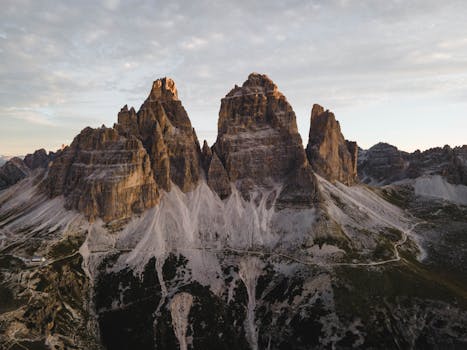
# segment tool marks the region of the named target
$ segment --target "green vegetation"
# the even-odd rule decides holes
[[[388,187],[380,190],[380,192],[378,189],[379,194],[386,200],[392,204],[394,205],[405,209],[409,207],[410,202],[411,198],[411,193],[408,189],[404,189],[400,188],[397,190],[393,188]]]

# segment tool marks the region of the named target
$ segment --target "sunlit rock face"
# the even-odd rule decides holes
[[[345,140],[340,128],[340,124],[335,118],[334,114],[328,110],[324,110],[322,106],[315,104],[312,109],[310,123],[309,139],[306,151],[309,160],[313,170],[330,181],[338,181],[347,185],[351,185],[355,183],[357,179],[357,158],[358,148],[356,143]]]
[[[295,113],[285,97],[278,89],[276,85],[265,75],[252,73],[241,87],[236,86],[222,99],[219,115],[217,140],[212,150],[218,157],[224,167],[230,181],[234,183],[245,198],[249,198],[252,191],[256,188],[270,188],[275,184],[280,183],[284,185],[282,192],[278,194],[281,200],[287,202],[291,201],[298,205],[311,206],[317,199],[317,191],[311,169],[307,163],[301,139],[297,129]],[[219,162],[212,162],[214,167],[219,168]],[[217,187],[213,186],[213,190],[220,191]]]
[[[186,192],[195,188],[200,178],[200,156],[201,152],[198,140],[189,118],[179,98],[174,81],[168,78],[157,79],[153,84],[150,94],[137,113],[132,107],[129,111],[126,105],[120,112],[116,129],[123,135],[132,135],[140,139],[150,157],[152,169],[159,187],[169,192],[172,182]]]

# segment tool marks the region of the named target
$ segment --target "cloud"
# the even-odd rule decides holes
[[[464,86],[467,67],[467,29],[463,15],[467,9],[466,2],[453,0],[441,2],[432,0],[345,1],[341,0],[319,1],[292,0],[288,1],[177,1],[165,2],[156,0],[58,2],[50,0],[7,0],[2,3],[3,19],[0,25],[0,107],[0,122],[13,117],[24,122],[23,126],[34,136],[34,123],[52,123],[64,128],[64,138],[72,138],[72,133],[84,127],[83,123],[111,125],[119,108],[126,103],[138,106],[146,96],[152,81],[158,77],[170,76],[176,79],[180,95],[196,128],[211,136],[216,130],[219,101],[234,84],[241,84],[251,71],[265,72],[275,80],[293,105],[305,130],[311,102],[323,102],[345,114],[367,105],[379,105],[406,96],[428,103],[449,104],[467,100]],[[362,131],[356,137],[367,137],[364,123],[375,119],[375,115],[367,115],[353,127]],[[399,114],[401,109],[394,104],[394,115]],[[44,108],[51,113],[45,115],[41,112]]]

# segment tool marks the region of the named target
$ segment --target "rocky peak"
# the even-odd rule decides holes
[[[14,157],[9,160],[2,166],[0,168],[0,190],[1,190],[13,185],[26,177],[30,174],[30,170],[28,166],[24,163],[22,159],[18,157]]]
[[[187,113],[178,97],[177,91],[174,81],[169,78],[163,78],[155,81],[148,97],[138,112],[124,105],[118,116],[118,123],[116,127],[121,135],[132,135],[140,140],[147,151],[151,160],[152,169],[158,185],[166,191],[170,191],[172,181],[184,191],[193,190],[200,178],[200,149],[197,137]]]
[[[170,191],[172,182],[183,191],[193,190],[200,178],[201,160],[201,152],[196,135],[186,112],[179,100],[175,83],[169,77],[154,81],[150,94],[138,111],[125,105],[118,114],[118,123],[112,128],[103,127],[96,129],[86,128],[78,135],[70,146],[61,151],[53,163],[44,188],[50,196],[65,195],[66,207],[79,210],[91,219],[100,217],[106,221],[128,218],[133,214],[155,205],[158,201],[161,190]]]
[[[168,100],[166,101],[174,100],[178,100],[178,93],[175,82],[170,78],[164,77],[153,82],[152,88],[148,97],[148,101],[153,101]]]
[[[310,123],[309,139],[306,151],[310,163],[314,170],[320,175],[331,181],[338,181],[350,186],[355,183],[357,179],[357,160],[358,148],[356,143],[345,140],[341,130],[340,125],[333,113],[314,103],[311,114]]]
[[[6,162],[0,169],[0,190],[13,185],[31,174],[34,169],[44,169],[48,168],[49,162],[54,159],[55,153],[51,152],[47,153],[44,149],[39,149],[32,154],[28,154],[22,159],[18,157],[15,157]]]
[[[206,140],[204,140],[201,152],[201,162],[206,175],[207,174],[209,170],[209,165],[213,156],[212,151],[208,144]]]
[[[376,183],[386,184],[395,181],[399,180],[405,177],[405,170],[407,166],[406,161],[407,154],[398,150],[398,149],[390,144],[381,142],[375,145],[366,151],[364,156],[358,165],[358,169],[359,175],[363,182],[375,184]]]
[[[310,186],[302,191],[306,192],[301,200],[309,205],[314,201],[316,193],[312,177],[304,176],[304,174],[311,171],[306,161],[306,157],[296,123],[295,113],[283,94],[278,89],[276,85],[265,75],[252,73],[241,87],[236,86],[222,99],[219,115],[217,139],[213,149],[221,162],[216,162],[216,173],[220,172],[219,168],[222,164],[230,181],[236,184],[246,200],[255,187],[270,188],[278,183],[297,183],[298,177],[307,179]],[[290,190],[294,186],[284,186]]]
[[[386,143],[378,143],[369,149],[361,152],[364,156],[359,163],[359,174],[364,182],[379,185],[385,185],[399,180],[429,175],[439,175],[443,177],[450,183],[467,185],[467,145],[452,148],[449,146],[431,148],[422,152],[419,149],[412,153],[400,151],[396,147]]]
[[[255,73],[251,73],[241,87],[236,86],[221,100],[221,108],[219,113],[218,130],[218,134],[233,133],[272,126],[276,129],[283,129],[291,134],[298,134],[295,113],[285,97],[278,89],[274,82],[267,75]]]
[[[43,168],[47,168],[50,160],[51,160],[45,149],[38,149],[40,150],[37,150],[32,154],[25,155],[24,162],[30,169]]]

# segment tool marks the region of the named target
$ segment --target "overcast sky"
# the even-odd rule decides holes
[[[243,83],[251,71],[265,73],[274,80],[294,108],[304,143],[307,139],[311,106],[316,102],[334,111],[346,137],[367,148],[380,141],[385,141],[409,151],[447,144],[454,145],[467,144],[467,1],[398,0],[254,1],[206,1],[118,1],[79,1],[3,0],[0,27],[0,154],[20,155],[42,147],[52,150],[71,142],[74,136],[86,126],[113,125],[120,108],[125,104],[138,108],[147,96],[153,80],[167,75],[176,81],[180,96],[201,141],[206,138],[211,144],[216,136],[220,100],[234,85]]]

